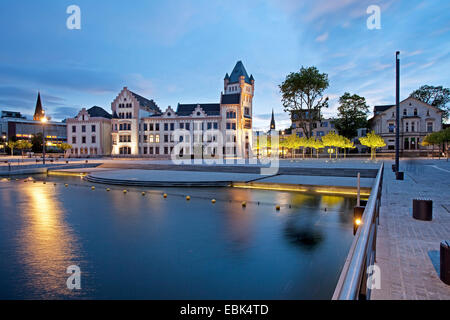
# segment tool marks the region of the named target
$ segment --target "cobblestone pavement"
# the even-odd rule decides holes
[[[450,299],[450,286],[444,284],[439,277],[440,241],[445,240],[450,240],[450,162],[433,160],[419,160],[415,161],[402,161],[399,168],[405,172],[405,181],[397,181],[391,169],[392,162],[386,161],[379,231],[377,241],[377,263],[381,270],[381,289],[372,291],[372,299],[410,299],[431,300]],[[433,222],[416,221],[412,217],[412,202],[413,198],[425,198],[433,200]]]

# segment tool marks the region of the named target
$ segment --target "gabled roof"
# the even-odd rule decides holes
[[[374,108],[374,112],[375,114],[386,111],[387,110],[390,108],[396,106],[394,105],[378,105],[380,106],[375,106]]]
[[[87,110],[88,114],[89,112],[90,117],[102,117],[107,119],[111,119],[112,117],[112,115],[110,114],[102,108],[97,106],[95,106]]]
[[[233,70],[230,76],[229,83],[239,83],[239,80],[241,76],[244,76],[244,79],[246,83],[251,84],[251,80],[247,73],[247,72],[242,62],[243,61],[238,61]]]
[[[161,113],[161,111],[155,102],[139,95],[129,90],[129,91],[136,99],[141,107],[149,108],[150,109],[157,113]]]
[[[222,95],[221,100],[221,104],[240,104],[240,93],[235,93],[237,94],[230,94]]]
[[[220,104],[178,104],[177,110],[176,113],[178,116],[190,116],[199,105],[205,113],[209,116],[219,116],[220,114]]]

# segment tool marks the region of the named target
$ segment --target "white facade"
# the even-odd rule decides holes
[[[164,112],[160,110],[153,100],[149,100],[131,91],[125,87],[111,104],[113,114],[112,127],[112,155],[125,155],[168,158],[177,146],[176,154],[182,156],[203,154],[204,157],[216,157],[227,156],[248,157],[252,149],[252,116],[253,108],[252,101],[254,93],[254,80],[252,76],[249,77],[242,63],[239,60],[230,76],[227,74],[224,80],[224,91],[221,95],[220,103],[196,104],[178,104],[176,110],[169,106]]]
[[[400,152],[416,152],[422,150],[428,150],[432,147],[424,147],[420,144],[426,136],[430,133],[442,130],[442,111],[435,107],[420,101],[414,98],[410,97],[400,102]],[[374,116],[371,120],[371,126],[374,131],[384,139],[386,143],[386,147],[379,149],[382,151],[395,151],[396,121],[396,105],[389,105],[387,106],[376,106],[374,110]]]
[[[100,116],[91,116],[90,111],[99,107],[94,107],[88,111],[84,107],[75,118],[67,119],[67,141],[73,148],[68,152],[74,156],[86,156],[111,155],[111,120],[112,119]]]

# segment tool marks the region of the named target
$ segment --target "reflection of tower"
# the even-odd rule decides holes
[[[33,120],[37,121],[41,121],[41,120],[45,115],[45,113],[42,107],[41,99],[40,94],[40,92],[38,92],[38,96],[36,104],[35,112],[34,115]]]
[[[272,116],[270,126],[270,130],[275,130],[276,128],[274,115],[274,111],[272,108]]]

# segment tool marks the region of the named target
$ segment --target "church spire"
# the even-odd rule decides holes
[[[35,113],[33,119],[33,120],[38,121],[39,121],[43,118],[45,114],[43,109],[42,106],[40,94],[40,92],[38,92],[38,95],[36,104]]]
[[[270,126],[270,130],[275,130],[276,128],[274,115],[274,111],[272,108],[272,116]]]

